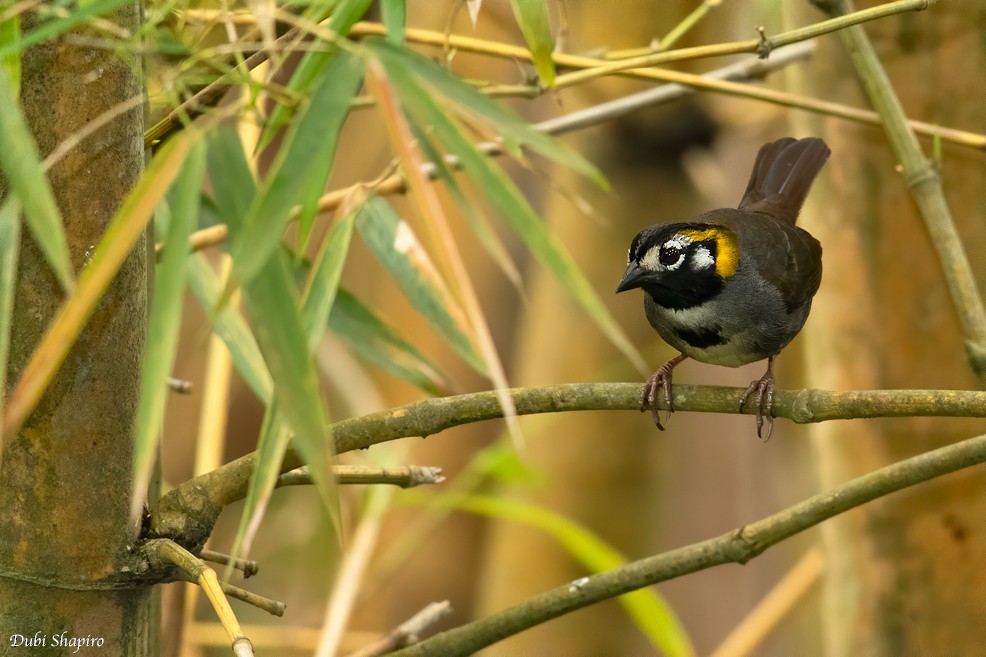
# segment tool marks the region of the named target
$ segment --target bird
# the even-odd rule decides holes
[[[631,241],[625,271],[615,292],[642,288],[646,318],[663,340],[681,353],[658,368],[645,384],[640,399],[640,411],[650,410],[656,427],[662,431],[674,410],[671,389],[673,369],[688,357],[708,364],[736,367],[767,358],[766,374],[750,383],[738,402],[741,413],[752,395],[756,410],[756,428],[759,439],[768,440],[773,429],[774,359],[803,328],[822,277],[822,245],[796,222],[812,183],[832,152],[822,139],[814,137],[798,139],[787,137],[763,145],[757,154],[749,182],[737,208],[714,209],[684,221],[671,220],[644,228]],[[668,407],[667,419],[662,422],[657,401],[662,392]],[[766,418],[767,434],[762,433]]]

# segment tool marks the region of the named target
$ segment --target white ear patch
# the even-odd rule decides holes
[[[715,266],[715,260],[712,256],[708,248],[699,245],[695,250],[691,258],[694,269],[699,270],[711,268]]]

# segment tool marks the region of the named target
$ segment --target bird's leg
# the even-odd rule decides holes
[[[756,419],[757,435],[765,442],[770,438],[773,426],[772,406],[775,387],[775,381],[772,369],[775,356],[773,355],[768,358],[768,365],[765,374],[759,379],[752,381],[740,399],[739,409],[742,413],[748,397],[755,392],[754,402],[757,408]],[[761,433],[765,422],[767,427],[766,437]]]
[[[672,369],[688,357],[683,354],[679,355],[665,363],[649,377],[644,386],[640,399],[640,407],[641,413],[650,408],[653,420],[659,430],[664,430],[674,410],[671,386],[672,380]],[[658,402],[658,395],[659,391],[663,392],[668,406],[668,417],[662,424]]]

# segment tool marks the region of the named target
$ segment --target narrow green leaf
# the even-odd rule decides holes
[[[402,79],[405,86],[409,83],[417,85],[419,94],[433,90],[431,96],[446,99],[443,110],[449,115],[464,114],[477,123],[488,126],[499,134],[506,144],[513,142],[527,146],[551,160],[559,163],[587,177],[602,186],[606,186],[605,179],[597,169],[577,152],[563,143],[535,129],[526,121],[500,103],[483,94],[428,58],[408,50],[397,48],[380,37],[368,37],[364,42],[387,69],[388,75],[395,83]]]
[[[270,405],[273,394],[273,382],[255,339],[246,323],[235,308],[227,306],[212,316],[214,332],[222,339],[230,353],[233,365],[250,388],[265,405]],[[221,292],[220,281],[203,254],[194,254],[190,260],[189,269],[189,283],[206,314],[211,316],[217,307]]]
[[[351,97],[357,93],[362,77],[361,63],[351,61],[349,54],[342,53],[323,75],[334,77],[334,92],[327,94],[321,106],[315,106],[315,99],[307,112],[316,112],[326,123],[335,116],[338,124],[320,125],[310,125],[311,131],[306,134],[299,134],[295,139],[306,139],[323,140],[323,151],[317,158],[313,159],[302,169],[293,173],[304,178],[304,186],[296,202],[300,204],[300,211],[298,215],[298,253],[304,253],[318,209],[318,202],[325,189],[331,170],[342,124],[348,114]],[[338,73],[341,66],[345,69],[345,76]],[[299,132],[304,126],[299,124]]]
[[[74,285],[71,263],[61,219],[49,181],[42,168],[38,152],[23,115],[20,111],[12,83],[4,67],[0,67],[0,136],[0,169],[6,177],[12,192],[18,196],[25,215],[25,219],[33,237],[65,291],[70,291]]]
[[[566,291],[579,303],[613,343],[642,371],[647,369],[644,360],[616,322],[599,296],[565,248],[555,238],[545,224],[530,206],[513,181],[494,163],[475,148],[461,125],[446,113],[408,75],[396,75],[391,78],[400,95],[405,108],[410,112],[418,124],[429,126],[429,130],[460,158],[463,167],[476,187],[484,192],[492,205],[523,241],[537,260],[551,272]]]
[[[135,451],[135,473],[134,508],[139,509],[144,500],[157,449],[168,391],[167,382],[173,366],[181,324],[181,311],[186,281],[186,265],[190,251],[188,239],[197,221],[200,192],[205,166],[205,147],[201,141],[191,147],[170,192],[167,206],[170,216],[163,254],[155,271],[154,288],[140,382],[139,397],[134,429]]]
[[[618,551],[584,526],[564,516],[518,499],[473,495],[464,498],[447,499],[442,502],[473,513],[515,521],[535,527],[547,533],[587,569],[594,574],[625,565],[626,559]],[[674,657],[692,657],[695,653],[691,640],[671,606],[654,586],[625,594],[617,598],[639,628],[662,653]]]
[[[532,55],[535,67],[544,85],[549,87],[553,85],[555,76],[555,69],[552,57],[554,46],[546,0],[511,0],[511,6]]]
[[[242,234],[233,240],[231,248],[234,264],[232,279],[237,285],[246,285],[260,270],[277,249],[293,208],[302,193],[320,194],[328,175],[340,131],[349,111],[349,103],[362,77],[362,62],[346,53],[339,53],[323,77],[307,109],[285,139],[266,179],[261,185],[246,214]]]
[[[0,66],[5,70],[15,97],[19,95],[20,77],[20,51],[16,50],[0,57]],[[12,17],[0,22],[0,49],[16,41],[19,37],[20,19],[18,14]]]
[[[323,242],[309,275],[305,291],[303,295],[302,318],[306,333],[309,352],[313,354],[323,333],[338,290],[339,282],[350,242],[355,220],[355,214],[349,214],[334,224]]]
[[[344,289],[340,288],[328,319],[328,327],[346,342],[353,353],[363,360],[380,368],[389,374],[412,384],[431,395],[447,394],[450,388],[448,381],[435,364],[428,359],[413,345],[404,339],[397,330],[383,320],[351,293]]]
[[[357,220],[357,227],[364,241],[379,261],[390,274],[414,308],[420,312],[447,342],[452,349],[479,373],[486,375],[486,367],[471,341],[448,309],[454,303],[447,291],[441,291],[425,276],[419,263],[426,257],[425,252],[407,224],[399,218],[389,204],[381,199],[371,199],[363,207]]]
[[[223,126],[214,131],[209,140],[207,168],[216,211],[229,228],[230,239],[236,239],[241,233],[245,217],[256,193],[256,183],[249,165],[238,133],[231,127]]]
[[[383,22],[387,29],[387,40],[397,46],[402,46],[404,42],[404,32],[406,24],[406,0],[381,0],[381,9]]]
[[[331,470],[333,455],[328,415],[320,395],[316,370],[307,347],[307,341],[298,305],[298,299],[286,253],[276,249],[261,270],[244,288],[245,296],[255,335],[275,385],[276,399],[287,423],[293,432],[293,441],[299,453],[311,469],[314,482],[333,524],[337,537],[341,537],[338,502]]]
[[[299,63],[288,84],[287,91],[296,98],[305,98],[311,96],[311,88],[333,61],[336,51],[331,50],[326,52],[313,51],[306,54]],[[371,5],[373,0],[341,0],[335,5],[327,28],[343,38],[348,34],[353,24],[362,18]],[[286,125],[295,109],[281,104],[277,104],[265,124],[259,140],[258,151],[266,148],[281,128]]]
[[[6,380],[10,334],[19,250],[20,221],[19,216],[19,204],[13,197],[0,204],[0,408],[2,408],[6,389]],[[3,438],[0,434],[0,451],[2,451]]]

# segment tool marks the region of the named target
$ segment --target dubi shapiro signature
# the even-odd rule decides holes
[[[73,653],[77,653],[80,649],[93,647],[102,648],[105,640],[101,637],[85,636],[69,636],[66,630],[58,634],[44,634],[39,631],[32,635],[14,634],[10,636],[10,648],[17,648],[55,647],[74,648]]]

